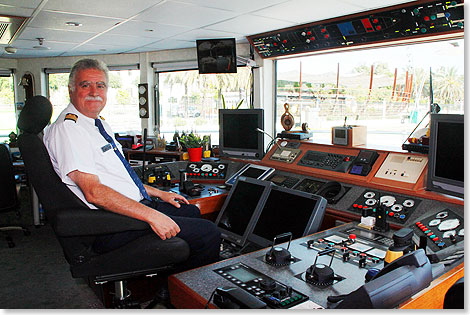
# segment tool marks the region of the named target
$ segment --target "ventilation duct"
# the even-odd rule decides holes
[[[27,17],[7,16],[0,16],[0,44],[8,45],[12,43],[14,39],[18,36],[22,29],[22,27],[28,19]]]

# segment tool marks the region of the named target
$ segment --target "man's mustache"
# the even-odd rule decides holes
[[[86,96],[85,99],[85,101],[103,101],[102,97],[98,96],[92,97],[94,96]]]

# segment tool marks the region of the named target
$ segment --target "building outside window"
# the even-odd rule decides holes
[[[16,115],[14,94],[13,79],[13,75],[0,75],[0,142],[4,142],[9,140],[8,135],[12,132],[17,133],[16,124]]]
[[[219,129],[218,114],[218,109],[224,108],[225,101],[225,108],[236,108],[238,104],[242,102],[239,108],[249,108],[251,96],[251,67],[238,67],[237,73],[211,74],[199,74],[197,70],[187,70],[167,72],[157,72],[159,110],[160,124],[160,135],[165,137],[166,141],[171,141],[174,133],[190,132],[192,131],[200,135],[211,135],[211,144],[218,144]]]
[[[295,119],[295,129],[300,129],[300,124],[306,122],[313,133],[313,141],[331,143],[331,127],[343,125],[347,116],[346,124],[366,125],[368,130],[368,146],[399,149],[409,134],[430,109],[430,70],[432,70],[433,101],[440,105],[442,113],[464,114],[464,39],[458,39],[417,44],[329,53],[310,56],[277,60],[276,109],[276,132],[283,130],[279,119],[284,112],[284,104],[289,103],[291,113]],[[420,127],[424,128],[429,120],[425,120]]]

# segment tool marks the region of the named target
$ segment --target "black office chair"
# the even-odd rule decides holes
[[[0,144],[0,213],[16,211],[18,218],[20,215],[19,208],[20,206],[20,202],[18,197],[14,172],[10,151],[6,144]],[[15,245],[12,238],[7,232],[17,230],[23,231],[25,235],[29,235],[30,233],[26,227],[18,225],[15,226],[11,225],[0,225],[0,231],[4,234],[9,247],[13,248]]]
[[[463,277],[459,279],[458,279],[448,290],[445,295],[444,301],[443,304],[443,309],[464,309],[465,307],[464,300],[465,296],[464,291],[464,277]]]
[[[185,261],[189,255],[189,246],[185,241],[177,237],[164,241],[152,234],[143,236],[115,250],[102,254],[98,254],[92,250],[92,243],[97,235],[134,230],[150,229],[148,223],[104,210],[91,210],[77,197],[69,190],[54,171],[49,155],[41,139],[38,135],[49,122],[52,114],[52,105],[44,96],[36,96],[27,100],[18,120],[18,126],[23,132],[18,138],[18,142],[28,177],[38,196],[47,217],[62,247],[66,259],[70,265],[71,274],[75,278],[88,278],[98,284],[113,281],[115,285],[115,307],[124,307],[132,305],[127,297],[128,292],[125,287],[126,279],[137,276],[171,272],[174,265]]]

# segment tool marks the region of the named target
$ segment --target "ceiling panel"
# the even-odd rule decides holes
[[[185,3],[168,1],[156,7],[150,9],[138,16],[136,20],[151,22],[156,22],[169,25],[174,25],[194,28],[198,28],[231,18],[237,15],[237,13],[230,11],[211,8],[201,7],[194,5]]]
[[[209,26],[207,29],[215,30],[219,31],[232,32],[236,30],[239,33],[246,35],[250,35],[264,32],[287,27],[294,25],[290,22],[286,21],[282,21],[264,17],[248,14],[246,15],[242,15],[226,21]]]
[[[0,14],[3,15],[16,16],[27,17],[31,16],[34,11],[34,9],[25,8],[19,7],[8,6],[2,5],[0,3]]]
[[[180,48],[190,48],[195,47],[195,42],[193,41],[176,40],[172,39],[166,39],[144,46],[147,48],[152,48],[155,50],[175,49]]]
[[[120,46],[124,48],[133,48],[146,45],[154,42],[158,39],[153,38],[143,37],[130,36],[126,35],[117,35],[109,34],[105,33],[105,34],[99,36],[86,43],[89,44],[95,44],[93,45],[99,44],[115,46]]]
[[[78,5],[76,0],[49,0],[43,9],[50,10],[89,15],[112,17],[126,19],[133,16],[138,13],[163,1],[164,0],[149,0],[127,1],[105,0],[100,0],[99,3],[95,0],[80,0]]]
[[[239,13],[246,13],[269,7],[277,4],[289,1],[290,0],[255,0],[257,1],[249,0],[226,1],[214,0],[180,0],[180,2],[190,3],[195,5],[213,8],[228,10]]]
[[[26,27],[24,31],[22,32],[21,39],[30,40],[34,40],[37,38],[44,38],[49,41],[58,41],[76,43],[80,43],[92,37],[95,33],[85,32],[69,31],[40,28],[30,27]]]
[[[104,31],[113,26],[117,23],[122,21],[122,19],[106,18],[73,14],[68,14],[46,11],[42,11],[30,22],[29,26],[39,28],[44,28],[65,30],[69,30],[74,27],[67,26],[65,23],[70,21],[77,22],[83,24],[78,29],[85,32],[93,32],[95,33]]]
[[[125,23],[119,25],[107,33],[109,34],[113,34],[128,35],[148,37],[161,39],[166,38],[189,31],[192,28],[178,26],[168,25],[157,23],[138,21],[131,20]]]
[[[241,34],[228,32],[218,31],[207,29],[195,29],[173,37],[174,39],[191,41],[195,43],[196,38],[197,39],[201,39],[220,38],[236,38],[237,42],[245,38],[245,36]]]
[[[0,0],[0,4],[8,5],[23,8],[30,8],[34,9],[38,7],[39,5],[43,0]]]

